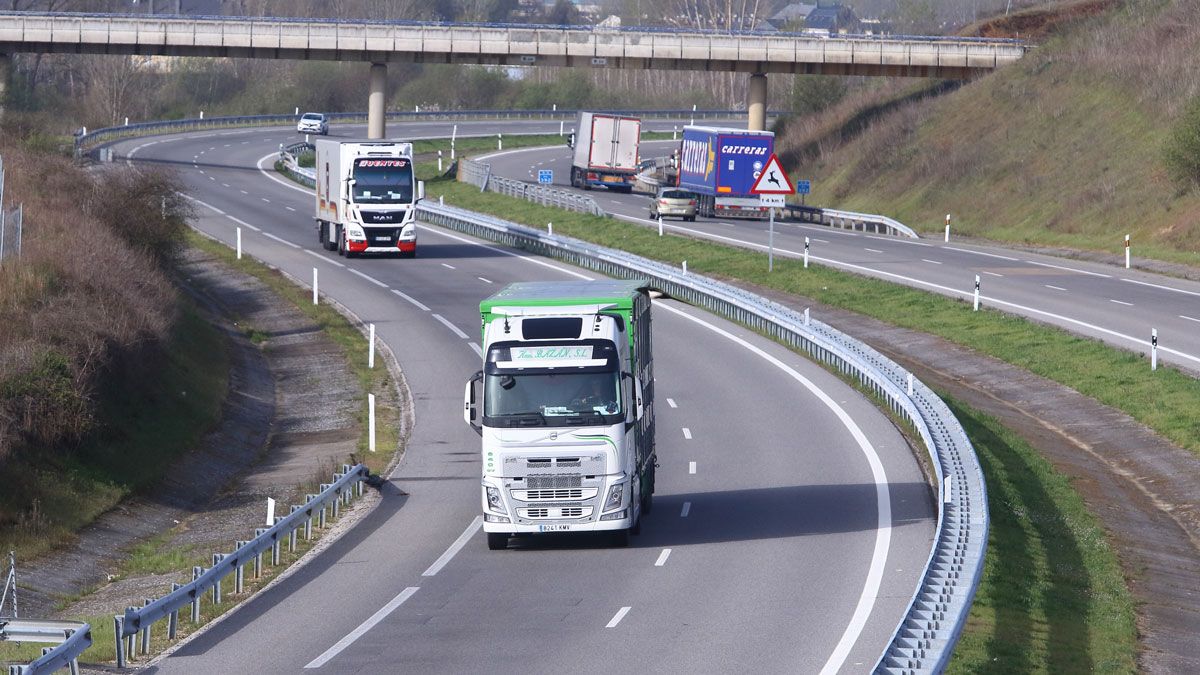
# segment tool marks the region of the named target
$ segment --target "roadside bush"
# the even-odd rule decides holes
[[[114,167],[105,171],[103,179],[92,183],[91,195],[86,207],[88,212],[129,244],[150,254],[161,264],[170,262],[181,246],[189,217],[193,211],[190,204],[180,194],[183,187],[176,174],[161,171]]]
[[[1179,119],[1174,125],[1164,147],[1164,162],[1169,175],[1177,186],[1184,190],[1200,187],[1200,95],[1189,102]]]

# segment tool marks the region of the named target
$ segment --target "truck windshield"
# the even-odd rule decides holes
[[[484,400],[485,416],[493,418],[520,417],[539,418],[541,423],[553,426],[567,420],[554,420],[560,418],[596,415],[609,416],[622,414],[619,377],[617,371],[599,372],[574,371],[552,372],[542,370],[533,372],[492,372],[486,375]]]
[[[411,203],[413,196],[413,178],[411,162],[405,158],[365,158],[356,160],[353,173],[355,183],[353,189],[353,202],[363,204],[386,204]]]

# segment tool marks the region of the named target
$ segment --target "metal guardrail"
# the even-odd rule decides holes
[[[920,238],[918,233],[911,228],[887,216],[816,207],[812,207],[790,204],[784,208],[789,217],[804,221],[818,223],[849,230],[900,235],[911,238]]]
[[[564,190],[492,175],[489,164],[462,158],[458,164],[458,180],[479,187],[481,191],[490,191],[523,199],[535,203],[603,217],[608,215],[592,197]]]
[[[27,665],[9,665],[7,675],[40,675],[68,668],[73,675],[79,675],[78,656],[93,644],[90,624],[80,622],[41,620],[7,619],[0,618],[0,642],[4,641],[55,644],[55,647],[44,648],[41,656]]]
[[[149,654],[151,626],[164,618],[168,619],[167,638],[176,639],[180,609],[190,604],[192,623],[200,621],[200,606],[204,595],[211,590],[212,604],[220,604],[222,597],[222,581],[231,575],[235,577],[234,593],[242,593],[246,565],[253,564],[255,577],[261,573],[263,555],[268,550],[272,552],[271,565],[278,565],[283,541],[287,538],[289,550],[295,551],[297,543],[297,530],[303,528],[305,539],[311,539],[314,519],[318,521],[318,527],[325,528],[327,512],[331,507],[333,517],[338,518],[341,505],[349,503],[352,496],[362,494],[362,484],[370,473],[365,465],[344,465],[331,484],[322,484],[320,493],[307,495],[304,505],[293,505],[288,515],[277,518],[271,527],[257,529],[253,540],[238,542],[234,551],[228,554],[214,554],[212,567],[193,567],[193,581],[186,584],[173,584],[171,593],[155,600],[148,600],[142,608],[131,607],[114,617],[117,667],[125,668],[129,659],[138,653]],[[135,638],[140,635],[140,646],[135,644]]]
[[[907,371],[872,348],[808,316],[734,286],[624,252],[603,248],[575,239],[552,235],[491,216],[446,206],[422,203],[417,212],[424,221],[529,251],[620,278],[647,278],[663,292],[748,326],[809,354],[812,359],[827,364],[885,401],[891,410],[913,425],[930,454],[937,479],[940,505],[934,545],[911,601],[890,642],[872,670],[876,673],[936,673],[944,670],[963,627],[982,574],[989,526],[986,489],[982,470],[964,429],[941,399]]]
[[[145,122],[103,128],[75,136],[74,151],[77,158],[101,144],[129,137],[222,128],[289,125],[294,126],[299,121],[299,115],[292,114],[229,116]],[[483,110],[386,112],[386,120],[398,122],[477,119],[574,119],[579,111],[554,109],[550,110]],[[746,111],[684,109],[680,110],[596,110],[605,114],[636,115],[642,118],[673,119],[723,119],[746,116]],[[367,112],[347,112],[343,113],[325,113],[330,122],[367,124]],[[769,112],[767,116],[778,116],[779,112]]]

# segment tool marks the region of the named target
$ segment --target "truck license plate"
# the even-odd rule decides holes
[[[544,524],[539,526],[539,532],[548,532],[569,531],[570,526],[566,524]]]

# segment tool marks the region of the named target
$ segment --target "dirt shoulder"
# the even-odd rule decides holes
[[[121,575],[133,545],[153,539],[156,549],[202,558],[231,549],[234,540],[252,538],[254,528],[263,524],[267,496],[278,500],[277,513],[286,513],[287,505],[327,477],[353,452],[361,432],[356,416],[364,395],[356,378],[344,368],[330,368],[328,364],[344,362],[344,352],[296,307],[250,275],[241,274],[200,251],[189,249],[181,266],[180,283],[228,338],[231,364],[230,382],[221,422],[204,439],[201,446],[180,459],[159,486],[122,504],[85,529],[71,546],[21,570],[22,610],[30,616],[81,616],[118,613],[148,597],[160,596],[179,575],[147,573]]]
[[[1020,435],[1070,478],[1089,508],[1106,529],[1120,559],[1126,579],[1137,602],[1141,670],[1152,673],[1200,672],[1200,459],[1174,445],[1125,414],[1059,384],[933,336],[884,324],[880,321],[759,287],[751,290],[796,309],[811,308],[814,317],[864,341],[907,368],[925,383],[994,417]],[[1003,504],[991,503],[989,509],[1005,508]]]

